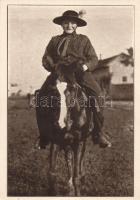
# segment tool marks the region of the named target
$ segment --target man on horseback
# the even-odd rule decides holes
[[[104,133],[102,132],[104,118],[103,117],[102,109],[100,105],[99,96],[100,98],[101,90],[99,84],[95,81],[94,76],[94,70],[98,65],[98,59],[94,49],[90,41],[87,36],[81,34],[77,34],[76,31],[77,27],[87,26],[87,24],[84,20],[80,18],[80,15],[76,12],[72,10],[67,10],[69,11],[64,12],[62,16],[56,18],[52,21],[56,24],[61,25],[63,29],[63,35],[58,35],[52,38],[47,47],[44,55],[42,61],[43,66],[47,71],[51,72],[50,74],[39,91],[39,96],[40,100],[44,96],[48,97],[49,96],[59,96],[58,92],[56,89],[56,75],[55,70],[57,65],[69,66],[74,63],[77,69],[75,73],[76,79],[78,83],[84,90],[87,96],[93,97],[90,102],[91,110],[95,113],[93,118],[94,122],[93,139],[94,142],[99,144],[101,148],[102,147],[110,147],[111,145]],[[59,105],[57,108],[49,107],[44,108],[36,107],[37,121],[39,129],[40,135],[40,148],[45,148],[45,147],[49,141],[51,134],[54,129],[59,131],[59,126],[56,122],[59,118]]]

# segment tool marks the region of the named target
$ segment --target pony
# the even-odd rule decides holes
[[[90,108],[88,98],[84,90],[77,82],[75,76],[75,67],[68,66],[66,67],[62,65],[57,67],[55,71],[56,71],[57,80],[56,81],[56,87],[59,92],[60,96],[59,103],[60,107],[59,109],[58,126],[59,128],[55,131],[54,136],[50,146],[49,174],[50,190],[54,195],[54,188],[53,188],[56,167],[56,163],[58,152],[63,148],[65,155],[65,159],[67,164],[69,181],[68,180],[69,190],[69,196],[80,196],[81,179],[84,175],[84,171],[83,160],[86,147],[86,141],[89,136],[93,130],[94,126],[93,121],[93,113]]]

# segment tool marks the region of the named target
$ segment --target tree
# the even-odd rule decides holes
[[[134,66],[134,62],[133,53],[133,48],[131,47],[127,49],[128,54],[124,54],[125,56],[125,58],[122,62],[123,64],[127,66],[130,65]]]

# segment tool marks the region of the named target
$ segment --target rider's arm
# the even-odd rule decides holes
[[[53,70],[54,64],[53,57],[54,49],[53,38],[52,38],[47,46],[44,54],[42,60],[42,64],[45,69],[50,72],[54,71]]]
[[[87,66],[88,70],[88,71],[92,71],[96,68],[98,63],[98,59],[95,51],[89,39],[87,37],[87,41],[84,49],[84,55],[86,59],[86,62],[84,64]]]

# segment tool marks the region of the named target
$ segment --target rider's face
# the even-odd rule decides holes
[[[71,34],[75,31],[77,27],[77,23],[74,21],[70,20],[66,20],[62,22],[62,27],[65,33],[70,34]]]

